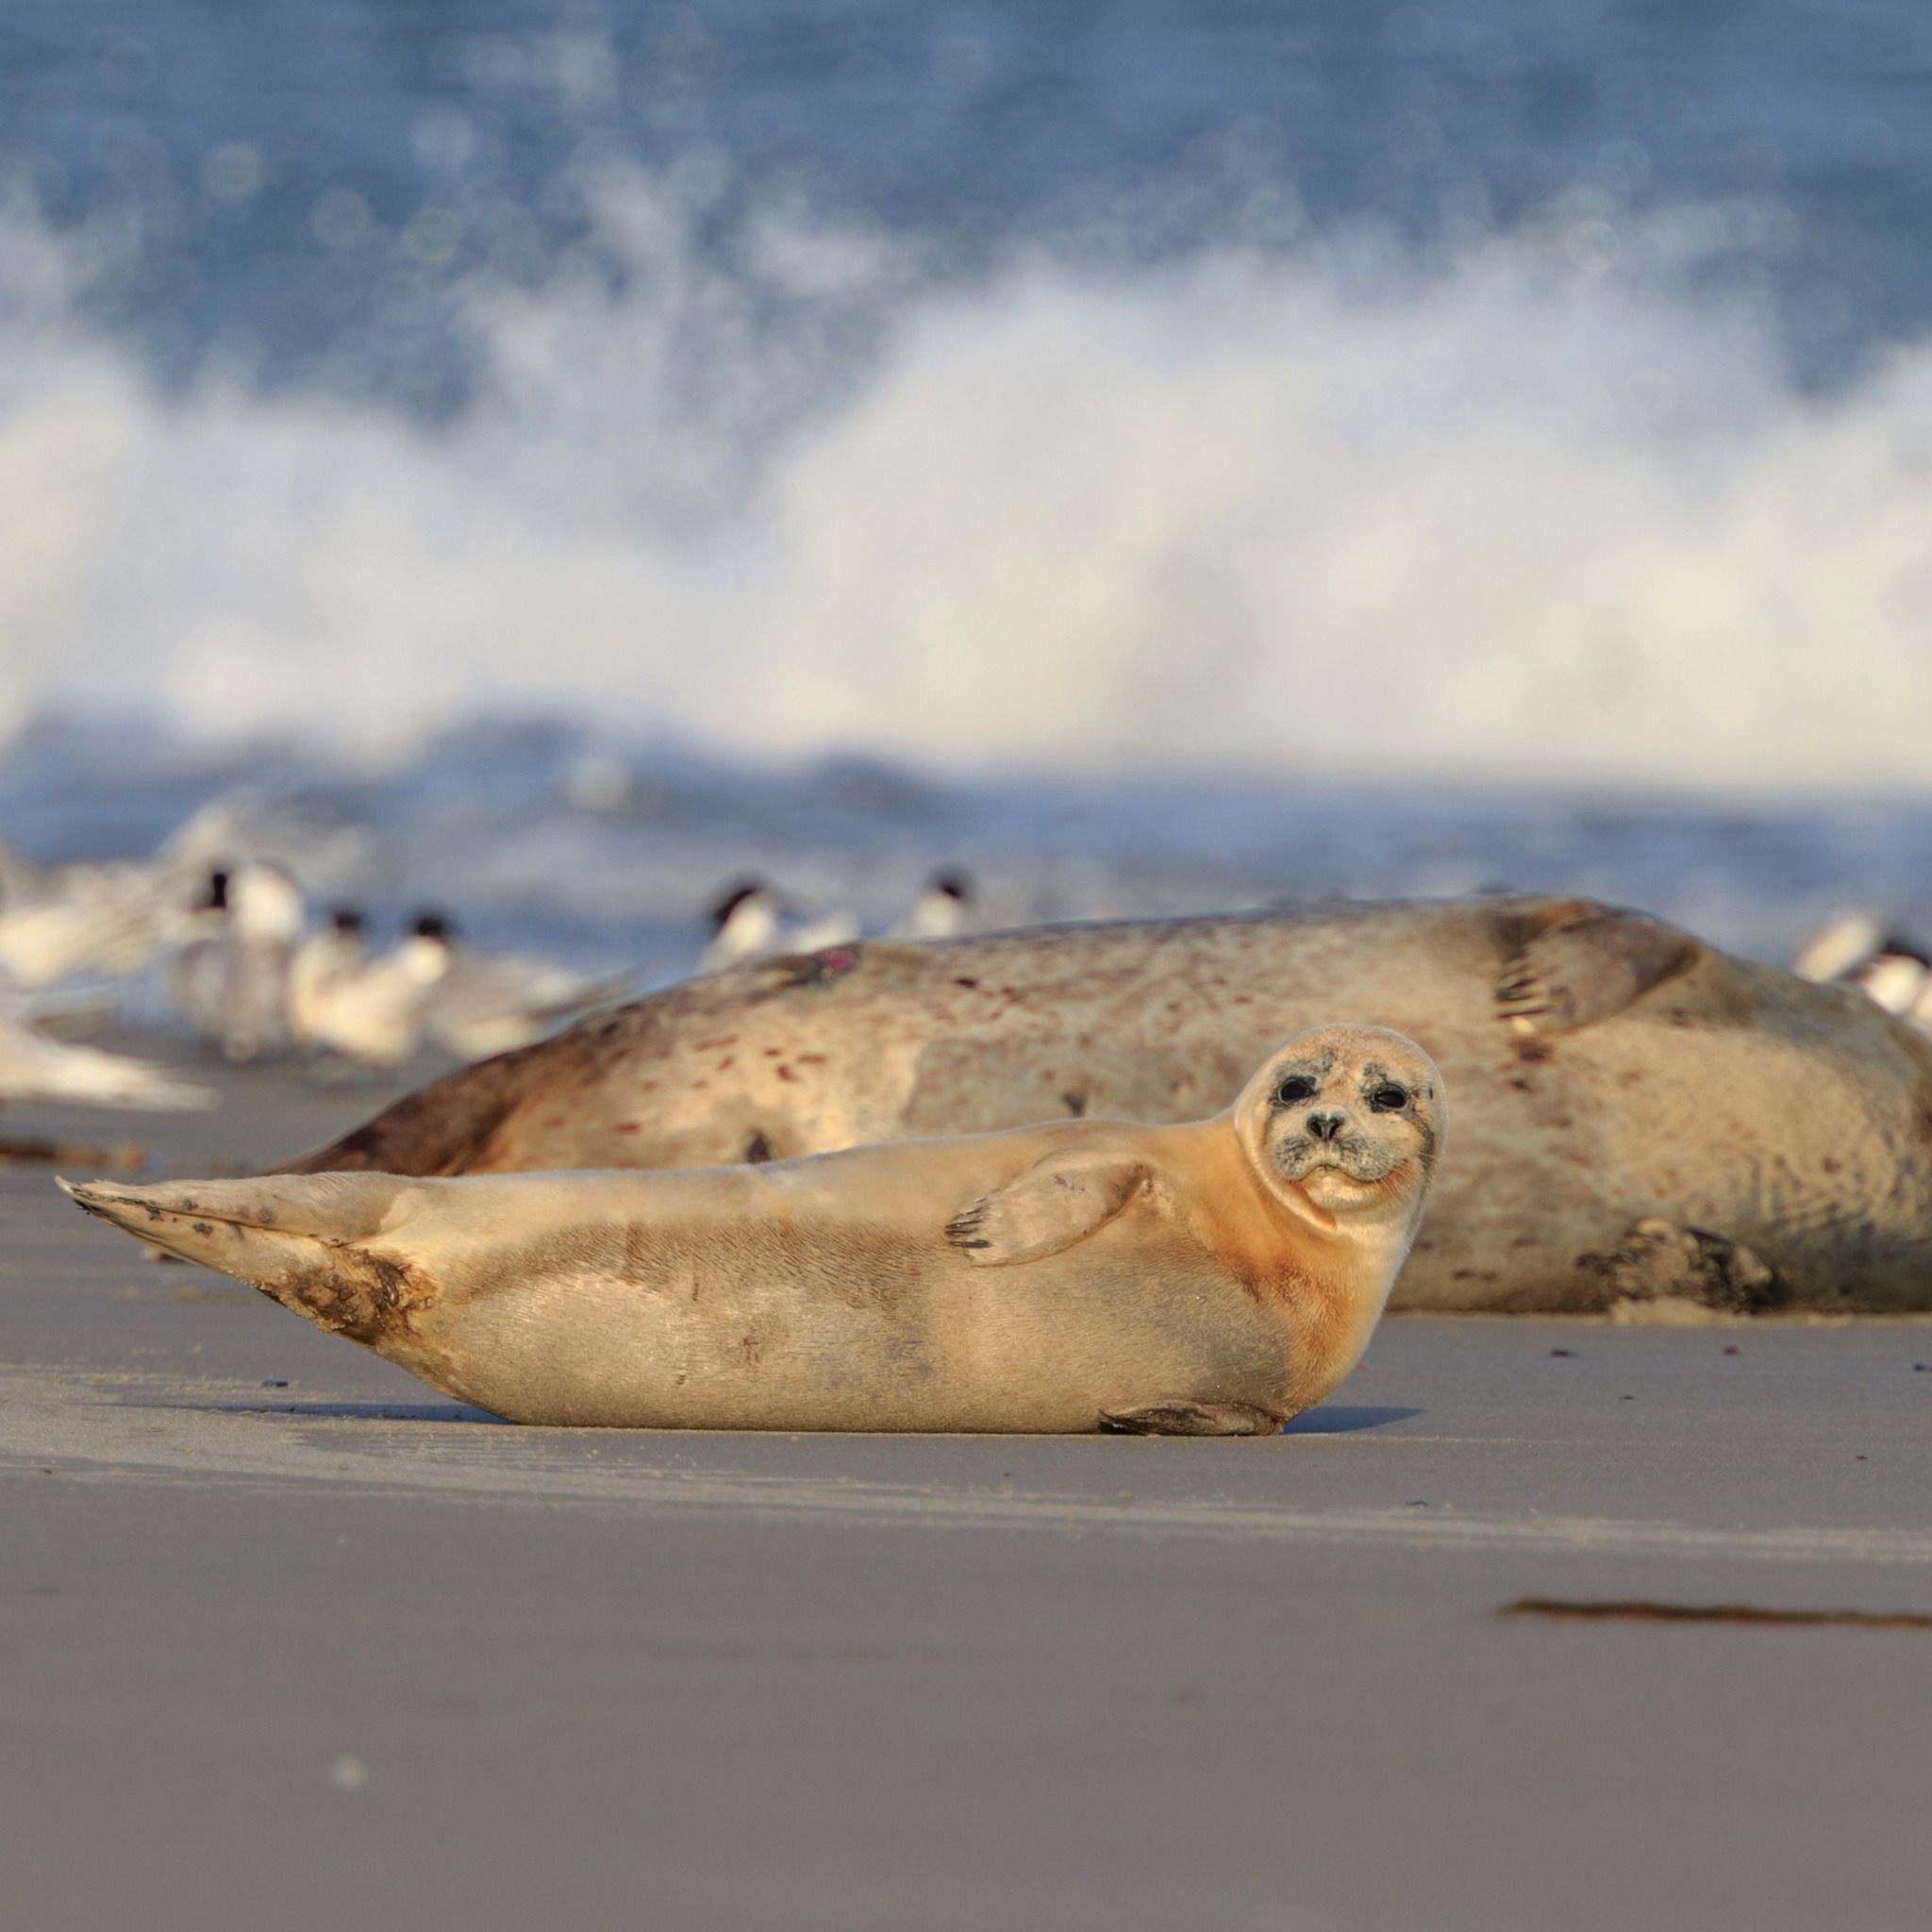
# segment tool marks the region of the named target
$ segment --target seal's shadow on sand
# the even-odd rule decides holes
[[[456,1423],[508,1426],[501,1418],[481,1409],[457,1403],[393,1403],[348,1400],[302,1402],[241,1400],[192,1402],[178,1400],[146,1406],[235,1415],[271,1415],[310,1420],[347,1420],[418,1423]]]
[[[1287,1424],[1282,1433],[1289,1435],[1347,1433],[1375,1428],[1421,1415],[1424,1411],[1411,1407],[1354,1407],[1328,1405],[1305,1411]]]
[[[238,1415],[274,1415],[304,1419],[486,1424],[491,1426],[511,1426],[501,1418],[479,1408],[458,1403],[403,1403],[346,1400],[304,1402],[232,1400],[186,1401],[179,1398],[138,1405],[143,1407]],[[1376,1428],[1424,1413],[1413,1407],[1325,1406],[1306,1412],[1290,1422],[1282,1432],[1289,1435],[1350,1433]]]

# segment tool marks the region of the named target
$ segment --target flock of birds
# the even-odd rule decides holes
[[[164,959],[169,1002],[183,1023],[234,1062],[295,1054],[391,1071],[427,1042],[463,1062],[529,1044],[563,1021],[623,993],[625,980],[585,976],[525,956],[485,953],[466,944],[446,914],[421,912],[386,951],[372,947],[364,913],[345,905],[317,923],[291,869],[272,858],[211,864],[208,848],[230,827],[219,808],[209,808],[150,859],[35,867],[0,843],[0,1100],[58,1099],[118,1108],[174,1108],[212,1106],[218,1095],[160,1065],[56,1036],[90,1024],[112,1006],[98,991],[74,990],[80,974],[111,982]],[[1791,965],[1807,980],[1856,986],[1887,1011],[1932,1037],[1932,951],[1869,908],[1841,909],[1804,941]],[[810,915],[767,881],[737,881],[713,907],[700,974],[858,940],[859,922],[847,913]],[[936,873],[888,937],[946,938],[969,929],[978,896],[973,880],[961,871]]]
[[[156,1063],[58,1037],[58,1030],[85,1030],[113,1010],[112,982],[161,963],[168,1005],[186,1026],[234,1063],[293,1056],[391,1071],[428,1043],[464,1062],[530,1044],[561,1022],[625,992],[626,980],[586,976],[525,956],[486,953],[467,944],[447,914],[427,910],[413,917],[391,947],[374,948],[363,911],[344,905],[317,921],[292,871],[272,857],[211,863],[208,850],[225,822],[203,813],[150,859],[37,868],[0,843],[0,1100],[56,1099],[109,1107],[161,1109],[212,1106],[218,1094]],[[858,920],[842,914],[802,920],[787,895],[756,878],[734,885],[713,909],[700,973],[858,939]],[[932,938],[962,931],[976,893],[964,874],[938,874],[891,933]]]
[[[463,1061],[529,1044],[559,1021],[617,994],[626,982],[586,977],[523,956],[483,954],[462,943],[451,920],[438,911],[417,914],[393,948],[372,951],[364,914],[355,907],[339,907],[324,924],[312,928],[302,891],[290,873],[275,860],[253,860],[232,871],[213,871],[204,898],[190,915],[191,936],[175,952],[170,974],[172,1003],[200,1037],[218,1042],[225,1058],[240,1062],[290,1052],[326,1053],[367,1068],[391,1069],[408,1059],[426,1039]]]
[[[711,910],[712,935],[697,964],[702,974],[784,954],[808,953],[856,941],[861,934],[857,915],[841,911],[791,922],[792,909],[782,893],[762,880],[753,878],[736,882]],[[906,915],[889,929],[888,938],[930,939],[952,937],[966,929],[978,895],[971,876],[960,871],[943,871],[933,875]]]
[[[168,1004],[192,1031],[236,1063],[292,1054],[322,1055],[373,1069],[393,1069],[429,1040],[459,1060],[478,1058],[533,1041],[558,1022],[621,991],[625,982],[590,978],[529,958],[482,953],[464,945],[448,917],[426,911],[385,952],[370,947],[363,913],[346,906],[317,926],[294,876],[278,861],[259,858],[208,871],[197,893],[184,892],[180,868],[164,857],[147,865],[74,866],[48,873],[27,868],[8,855],[0,871],[0,1099],[54,1098],[146,1109],[208,1106],[218,1096],[147,1061],[54,1037],[48,1026],[103,1013],[109,998],[55,990],[79,974],[119,977],[165,959]]]

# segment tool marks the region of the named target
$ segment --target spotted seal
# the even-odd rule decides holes
[[[869,1141],[1101,1114],[1155,1122],[1203,1118],[1224,1106],[1274,1041],[1336,1015],[1390,1026],[1423,1043],[1456,1091],[1459,1131],[1394,1306],[1491,1310],[1701,1309],[1717,1315],[1776,1307],[1932,1308],[1932,1047],[1854,989],[1811,986],[1786,972],[1734,958],[1657,919],[1578,898],[1519,897],[1329,907],[1213,918],[1057,926],[915,944],[872,942],[776,960],[663,991],[525,1050],[448,1075],[299,1163],[297,1171],[376,1168],[423,1174],[763,1160]]]

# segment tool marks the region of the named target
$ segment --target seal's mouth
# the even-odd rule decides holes
[[[1342,1179],[1365,1187],[1387,1180],[1403,1162],[1403,1153],[1365,1135],[1348,1135],[1339,1141],[1321,1141],[1301,1135],[1282,1141],[1274,1150],[1274,1165],[1284,1179],[1299,1184],[1314,1178]]]

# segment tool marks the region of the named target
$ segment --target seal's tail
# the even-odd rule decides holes
[[[154,1247],[247,1282],[325,1328],[373,1344],[413,1297],[405,1268],[358,1245],[380,1233],[407,1181],[382,1174],[354,1174],[133,1186],[100,1181],[58,1183],[80,1208]]]

